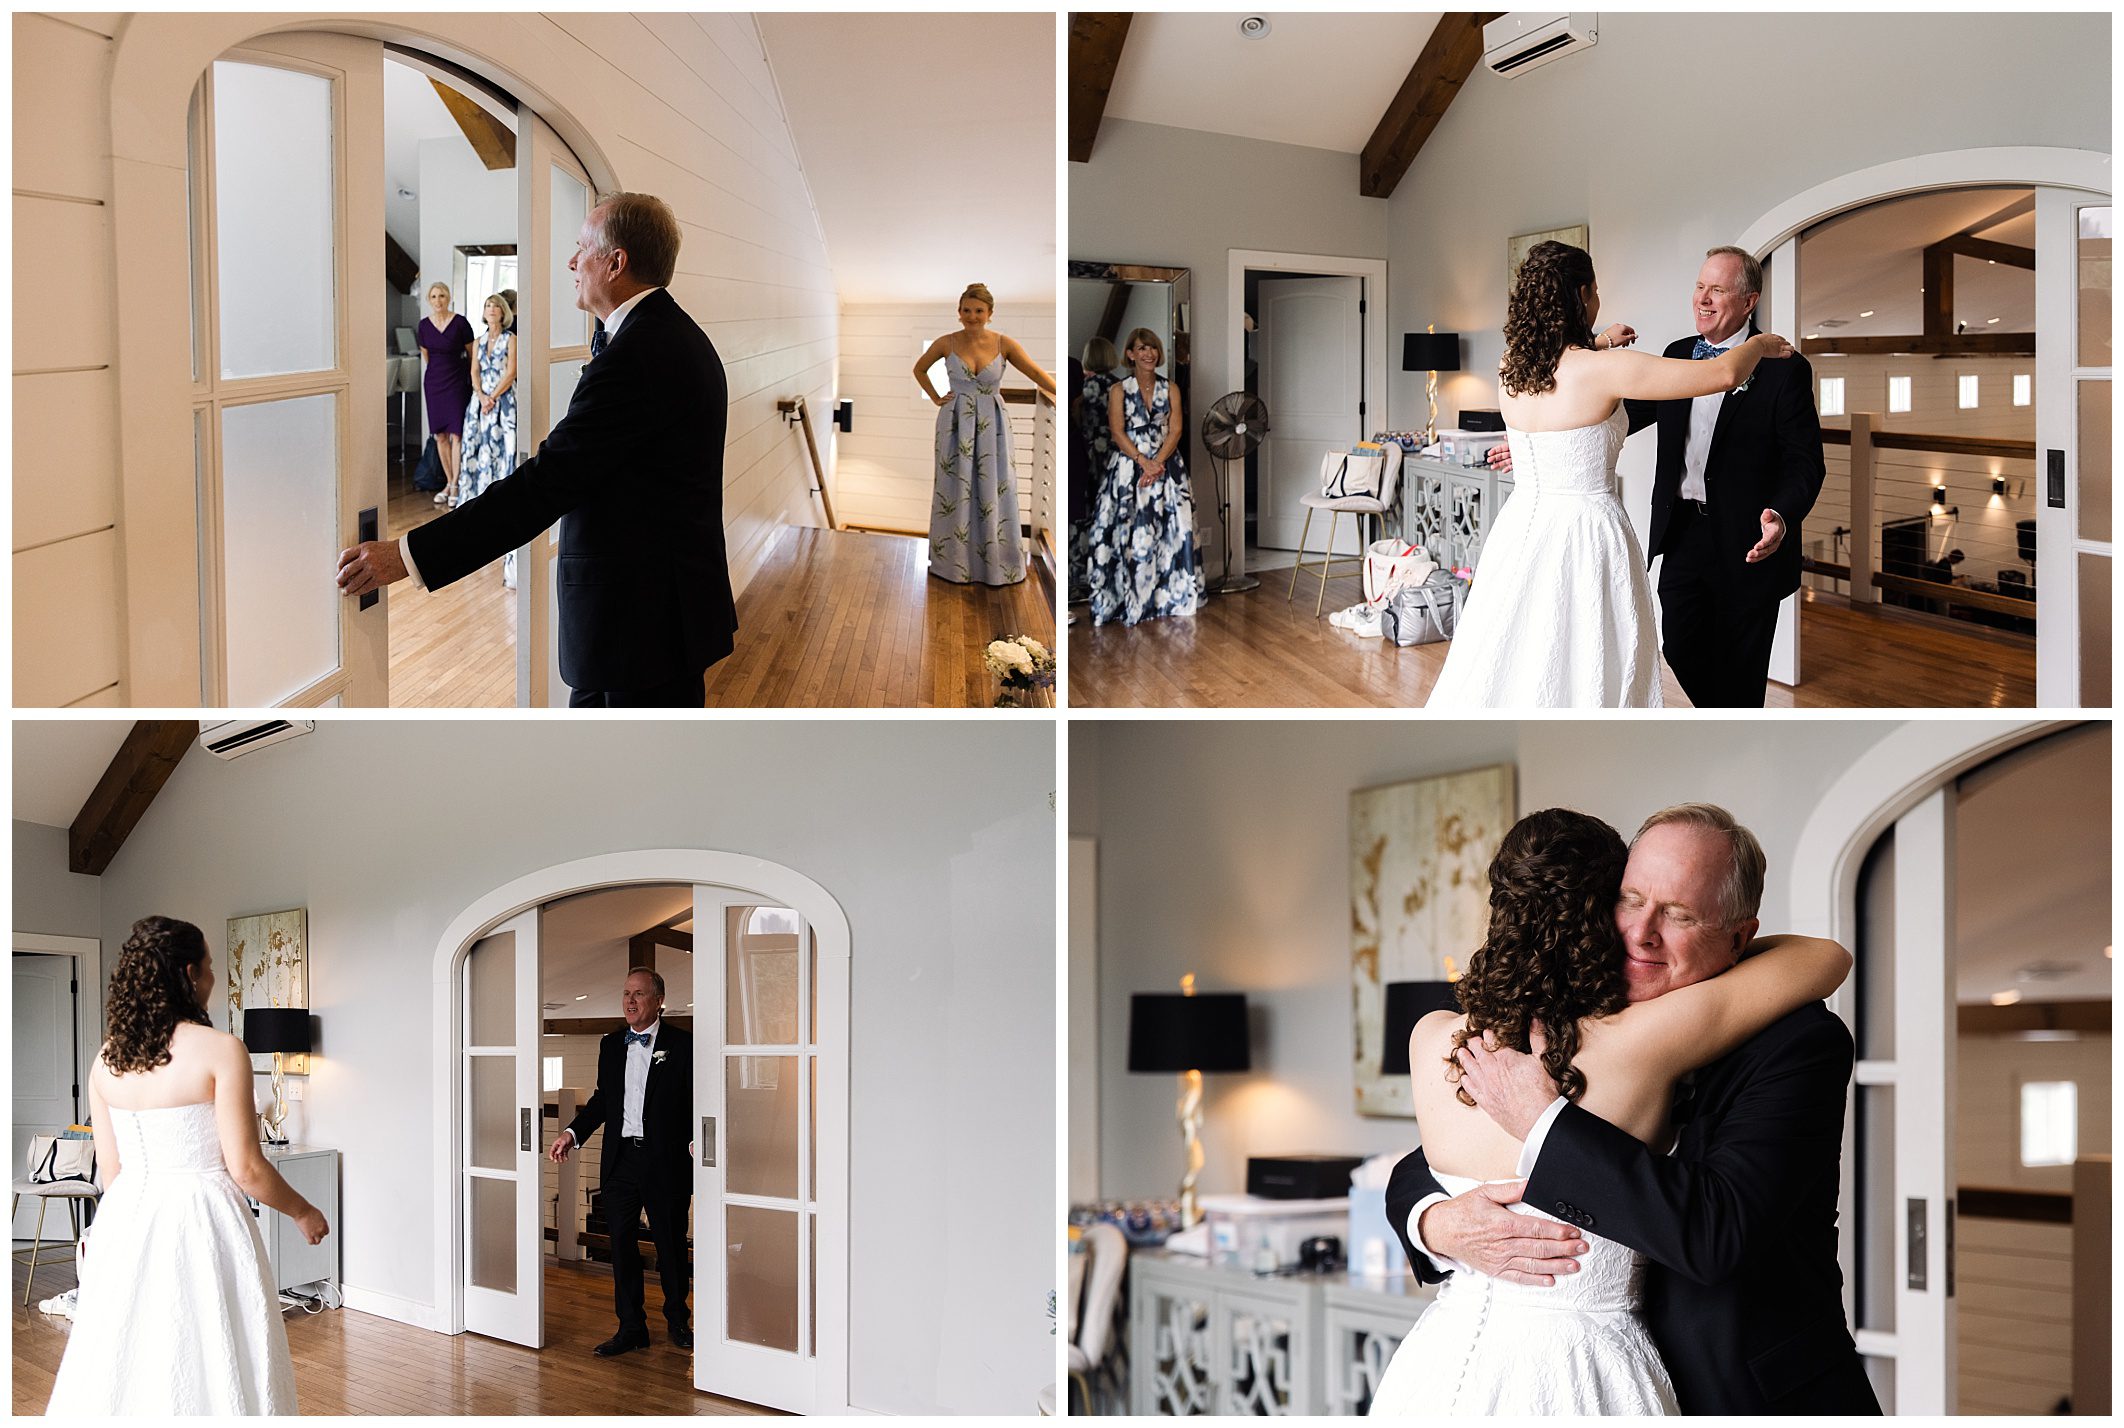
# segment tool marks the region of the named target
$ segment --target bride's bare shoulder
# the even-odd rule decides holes
[[[1465,1014],[1454,1010],[1447,1009],[1430,1012],[1418,1020],[1410,1035],[1411,1065],[1417,1064],[1419,1058],[1442,1057],[1451,1049],[1451,1035],[1465,1024]]]

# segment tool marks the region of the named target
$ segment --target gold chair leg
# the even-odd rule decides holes
[[[1305,520],[1301,534],[1301,546],[1293,566],[1293,572],[1289,591],[1287,593],[1287,603],[1291,603],[1294,598],[1296,584],[1303,562],[1303,557],[1309,532],[1310,521],[1313,510],[1307,506]]]
[[[34,1281],[34,1274],[41,1246],[41,1235],[45,1212],[48,1207],[49,1197],[39,1196],[39,1211],[37,1227],[31,1248],[24,1300],[25,1308],[30,1304]]]
[[[1316,604],[1316,619],[1320,617],[1324,610],[1324,596],[1333,557],[1332,553],[1333,541],[1340,513],[1331,509],[1331,519],[1320,577],[1320,586]]]

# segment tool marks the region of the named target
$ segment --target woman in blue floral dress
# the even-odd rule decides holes
[[[1051,402],[1056,398],[1055,384],[1014,339],[988,328],[995,301],[985,284],[968,286],[957,305],[962,331],[937,338],[913,367],[916,380],[938,409],[935,479],[931,516],[929,573],[954,583],[1017,584],[1026,578],[1008,418],[1000,392],[1006,361],[1032,379]],[[950,392],[939,395],[929,379],[928,368],[944,357]]]
[[[1194,615],[1201,601],[1202,581],[1194,540],[1194,507],[1185,469],[1184,420],[1178,390],[1155,370],[1164,357],[1162,340],[1147,328],[1131,332],[1124,353],[1131,374],[1110,389],[1107,420],[1115,444],[1094,511],[1091,558],[1091,599],[1094,624],[1135,624],[1146,618]]]
[[[1073,426],[1071,440],[1084,450],[1087,476],[1080,491],[1073,478],[1071,496],[1072,512],[1069,553],[1070,571],[1069,602],[1078,603],[1089,601],[1094,499],[1112,459],[1113,446],[1109,423],[1109,392],[1123,377],[1121,356],[1108,338],[1094,337],[1086,344],[1083,355],[1084,376],[1073,398]]]
[[[514,318],[503,295],[489,296],[483,308],[484,333],[477,342],[478,385],[465,410],[462,470],[455,504],[464,504],[513,471],[515,464],[516,433],[514,387],[516,364],[513,334],[508,330]]]

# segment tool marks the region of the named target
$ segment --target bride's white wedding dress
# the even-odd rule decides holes
[[[1427,708],[1661,707],[1659,647],[1649,580],[1639,543],[1616,494],[1615,464],[1628,430],[1627,413],[1620,404],[1607,421],[1587,427],[1541,432],[1507,431],[1515,485],[1485,539],[1464,609]]]
[[[1643,1274],[1643,1257],[1619,1244],[1586,1234],[1587,1253],[1579,1257],[1580,1270],[1547,1287],[1516,1285],[1464,1269],[1450,1276],[1397,1349],[1374,1397],[1370,1412],[1380,1416],[1671,1415],[1679,1412],[1670,1378],[1638,1312]],[[1482,1182],[1433,1170],[1432,1175],[1448,1193],[1460,1194]],[[1516,1214],[1555,1219],[1517,1202],[1507,1207]]]
[[[297,1409],[289,1347],[260,1232],[245,1197],[227,1173],[211,1102],[139,1111],[109,1109],[122,1167],[98,1210],[85,1256],[77,1308],[47,1414],[64,1417],[119,1415],[293,1415]]]

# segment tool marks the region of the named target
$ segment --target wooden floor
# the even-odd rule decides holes
[[[1050,595],[1037,577],[1006,588],[955,584],[927,575],[925,539],[915,537],[791,527],[783,533],[737,602],[739,629],[734,653],[710,669],[706,700],[711,707],[988,707],[999,686],[981,662],[986,643],[1001,636],[1027,634],[1055,649],[1055,619]],[[1051,689],[1038,702],[1053,705]]]
[[[464,1415],[547,1414],[762,1415],[772,1410],[701,1392],[691,1386],[691,1355],[664,1342],[660,1289],[652,1276],[646,1290],[652,1347],[607,1361],[589,1351],[615,1331],[609,1274],[596,1269],[564,1269],[549,1261],[545,1273],[546,1349],[533,1350],[471,1334],[449,1336],[345,1308],[312,1315],[292,1309],[285,1316],[302,1414]],[[13,1413],[42,1415],[65,1347],[69,1322],[21,1305],[27,1269],[18,1262],[13,1272]],[[73,1285],[71,1261],[38,1267],[36,1289],[40,1301]]]
[[[514,593],[503,585],[501,563],[496,562],[434,593],[406,581],[388,590],[391,707],[435,707],[481,708],[514,707],[516,700],[516,667]],[[393,478],[386,535],[392,539],[444,513],[432,503],[432,493],[414,491],[402,479]]]
[[[1211,597],[1196,618],[1093,627],[1082,609],[1069,632],[1069,696],[1071,707],[1216,707],[1221,708],[1422,707],[1445,659],[1446,643],[1402,648],[1335,628],[1313,612],[1317,580],[1301,575],[1297,600],[1286,603],[1288,570],[1249,593]],[[1795,688],[1772,682],[1766,686],[1766,707],[1893,708],[1965,707],[2016,708],[2035,704],[2033,645],[1977,629],[1964,632],[1888,612],[1858,611],[1833,598],[1802,602],[1802,682]],[[1329,580],[1325,608],[1329,612],[1362,599],[1360,580],[1353,574]],[[1663,697],[1669,708],[1690,707],[1672,673],[1662,662]]]

